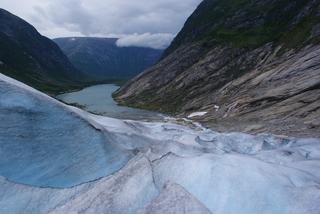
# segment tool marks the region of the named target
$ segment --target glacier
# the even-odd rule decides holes
[[[132,156],[130,152],[122,150],[109,139],[107,132],[103,133],[93,128],[81,118],[67,111],[61,105],[51,104],[56,102],[43,102],[41,95],[33,96],[30,91],[21,92],[18,88],[8,82],[0,81],[0,88],[0,174],[12,181],[42,187],[67,187],[77,185],[83,182],[105,176],[116,171],[126,164]]]
[[[185,126],[172,122],[146,122],[116,119],[95,115],[62,103],[22,83],[0,74],[0,213],[223,213],[277,213],[281,214],[320,213],[320,139],[300,139],[281,136],[266,135],[251,135],[243,133],[219,133],[208,129]]]

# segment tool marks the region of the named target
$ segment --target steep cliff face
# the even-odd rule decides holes
[[[271,132],[280,134],[301,135],[319,135],[320,131],[320,48],[319,44],[320,38],[320,1],[310,0],[297,1],[277,0],[258,1],[241,0],[204,0],[187,21],[184,27],[167,50],[159,63],[130,81],[115,94],[115,98],[122,104],[167,112],[178,115],[184,116],[196,111],[203,111],[207,112],[205,119],[200,117],[196,118],[208,126],[221,130],[226,130],[256,132]]]
[[[53,92],[61,90],[65,90],[71,88],[78,87],[84,75],[74,67],[56,44],[49,39],[39,34],[35,28],[23,20],[5,10],[0,9],[0,72],[24,82],[40,90]]]
[[[115,42],[119,39],[113,38],[97,38],[75,37],[73,38],[59,38],[54,40],[77,68],[94,79],[100,80],[107,79],[129,79],[140,73],[145,69],[155,64],[160,58],[163,50],[159,50],[150,48],[134,47],[118,47]]]

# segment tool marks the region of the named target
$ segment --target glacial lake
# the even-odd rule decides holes
[[[104,84],[102,85],[97,85],[85,88],[79,91],[75,92],[67,93],[57,96],[57,100],[58,99],[67,104],[77,106],[89,112],[100,115],[121,119],[137,120],[148,121],[162,121],[165,115],[155,112],[133,108],[118,105],[112,97],[112,93],[116,91],[120,87],[113,84]]]

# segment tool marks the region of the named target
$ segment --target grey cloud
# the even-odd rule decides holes
[[[45,15],[43,20],[44,24],[49,21],[55,25],[66,29],[72,31],[78,31],[84,35],[90,35],[92,28],[94,25],[94,14],[90,14],[90,12],[83,6],[82,1],[76,0],[69,0],[65,1],[58,0],[54,1],[51,1],[50,4],[40,10],[45,11],[45,13],[40,13]]]
[[[163,49],[167,47],[170,43],[174,37],[174,35],[169,33],[159,33],[153,34],[149,33],[145,33],[143,34],[133,34],[125,36],[121,38],[117,41],[117,45],[120,47],[128,47],[132,46],[143,47],[150,47],[156,49]]]
[[[177,33],[181,28],[186,19],[200,2],[202,0],[48,0],[44,1],[30,0],[27,11],[23,13],[21,8],[18,8],[20,0],[0,0],[6,2],[6,6],[12,5],[13,12],[17,11],[18,15],[25,17],[38,29],[43,33],[49,37],[72,36],[78,35],[87,36],[127,35],[118,42],[127,45],[131,43],[135,45],[154,47],[163,47],[162,44],[168,44],[167,40]],[[145,42],[141,40],[145,38]]]

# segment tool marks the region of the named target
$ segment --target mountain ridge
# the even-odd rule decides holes
[[[84,75],[74,67],[56,44],[49,39],[43,36],[31,25],[22,19],[1,8],[0,10],[0,50],[1,72],[33,86],[38,89],[49,92],[57,92],[77,88],[83,85],[83,81]]]
[[[95,79],[101,80],[102,79],[128,79],[138,74],[148,67],[154,65],[160,58],[162,54],[162,50],[152,49],[153,48],[133,47],[118,47],[116,43],[119,38],[109,38],[87,37],[65,37],[53,39],[60,47],[68,57],[73,64],[80,70],[87,75]]]

